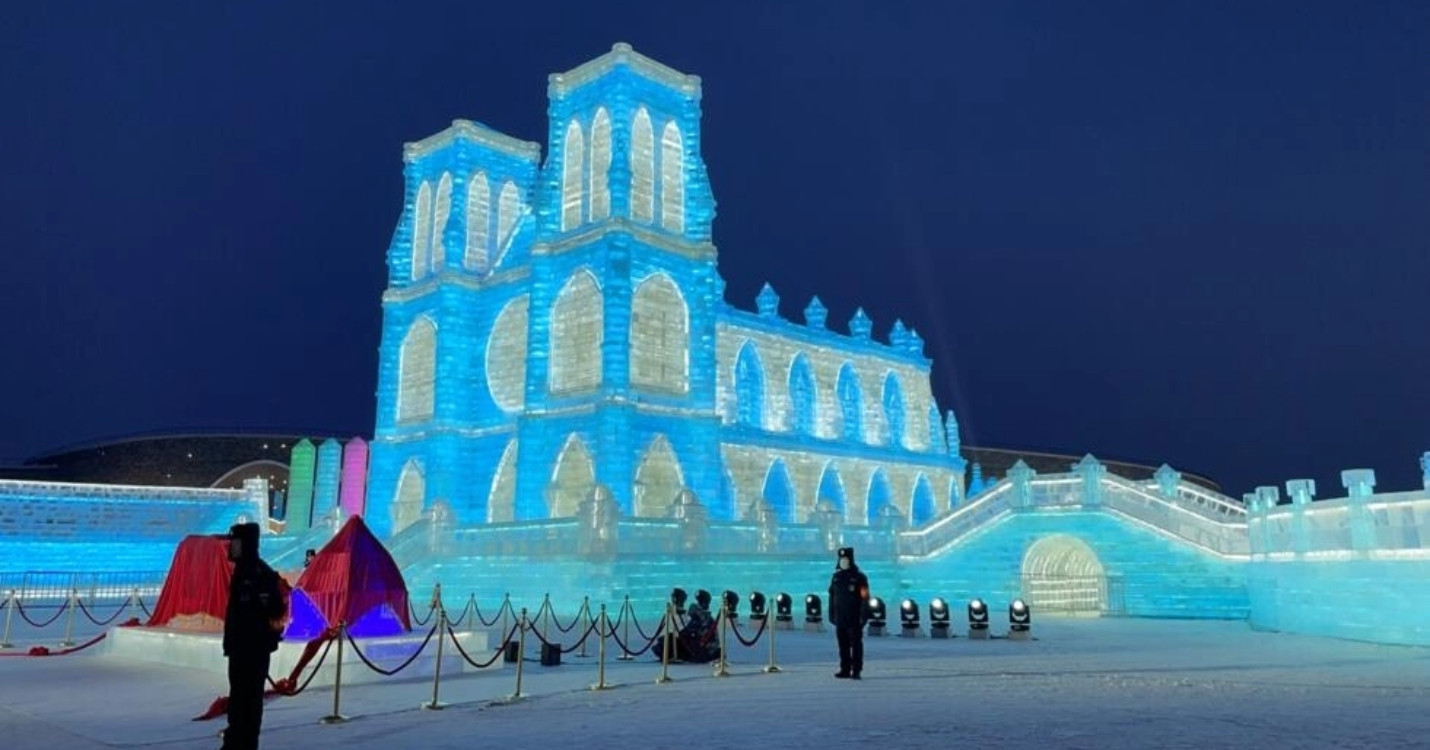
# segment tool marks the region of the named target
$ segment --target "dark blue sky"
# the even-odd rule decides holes
[[[746,307],[768,279],[794,317],[817,292],[838,328],[862,304],[882,334],[900,316],[928,339],[936,395],[957,409],[968,444],[1042,448],[1158,462],[1213,475],[1231,492],[1308,475],[1334,496],[1342,467],[1376,467],[1384,489],[1418,485],[1417,459],[1430,437],[1430,2],[890,2],[610,3],[344,3],[201,3],[153,0],[138,4],[49,0],[8,7],[0,24],[0,258],[0,341],[0,458],[17,459],[57,445],[124,433],[188,427],[264,427],[370,435],[385,252],[402,204],[401,145],[469,117],[524,139],[545,141],[546,76],[605,52],[616,40],[705,80],[704,154],[720,208],[714,231],[731,302]]]

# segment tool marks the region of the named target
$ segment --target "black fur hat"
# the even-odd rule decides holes
[[[854,561],[854,548],[850,547],[843,547],[838,550],[838,558],[841,559],[848,558],[852,564]]]

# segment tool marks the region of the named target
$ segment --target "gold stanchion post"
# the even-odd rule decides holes
[[[722,597],[722,603],[719,616],[719,643],[720,653],[713,676],[718,677],[730,677],[727,660],[727,633],[729,618],[728,608]]]
[[[340,702],[342,679],[342,671],[344,656],[344,641],[346,637],[346,621],[340,621],[337,647],[337,659],[335,667],[335,674],[334,693],[332,713],[322,718],[320,724],[339,724],[347,722],[348,718],[340,714]]]
[[[507,698],[511,701],[521,700],[524,696],[521,691],[523,678],[524,652],[525,634],[528,627],[528,610],[524,607],[521,611],[519,626],[515,692]]]
[[[438,641],[434,674],[432,700],[428,703],[422,704],[422,708],[429,710],[441,710],[447,706],[439,701],[439,693],[443,655],[443,641],[446,636],[447,624],[445,609],[439,605],[438,613],[437,636]]]
[[[663,626],[658,631],[662,640],[662,660],[661,673],[655,682],[659,684],[672,683],[673,679],[669,675],[668,666],[672,657],[671,648],[673,641],[671,630],[675,624],[673,604],[667,603]]]
[[[75,645],[73,638],[73,628],[75,617],[75,612],[78,608],[78,594],[76,589],[72,589],[68,604],[69,610],[67,614],[65,632],[61,645],[67,647]]]
[[[629,598],[627,594],[624,599],[621,618],[624,625],[624,633],[623,642],[628,646],[622,648],[622,653],[617,658],[618,660],[625,661],[633,660],[635,657],[628,652],[627,648],[630,643],[630,619],[634,617]]]
[[[763,668],[763,672],[768,673],[777,673],[783,670],[776,664],[775,651],[775,633],[777,628],[772,626],[768,618],[772,616],[767,613],[765,623],[765,629],[769,635],[769,663]]]
[[[591,690],[605,690],[614,687],[606,682],[605,676],[606,656],[606,638],[610,633],[605,629],[611,627],[606,610],[606,606],[603,602],[598,617],[595,622],[595,629],[600,639],[598,646],[598,682],[591,686]]]
[[[5,624],[3,638],[0,638],[0,648],[9,648],[13,647],[10,637],[13,613],[18,603],[19,593],[12,589],[9,594],[6,600],[6,609]]]

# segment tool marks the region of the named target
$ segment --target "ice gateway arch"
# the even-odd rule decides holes
[[[682,491],[691,492],[711,520],[734,520],[765,511],[784,523],[806,523],[823,500],[850,526],[864,526],[895,514],[919,524],[961,502],[963,490],[956,423],[940,413],[930,392],[930,364],[918,334],[895,322],[885,344],[861,310],[849,322],[850,336],[830,331],[819,299],[810,300],[800,323],[780,318],[776,294],[766,286],[753,313],[726,305],[711,231],[716,203],[701,155],[701,82],[618,44],[609,53],[549,80],[549,150],[543,165],[540,147],[466,120],[405,148],[405,207],[389,250],[367,517],[379,533],[400,533],[436,502],[443,502],[457,525],[571,517],[599,484],[625,517],[669,517]]]

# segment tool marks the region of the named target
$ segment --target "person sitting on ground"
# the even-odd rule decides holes
[[[680,660],[697,663],[707,663],[719,657],[720,651],[717,636],[717,624],[710,612],[711,596],[708,591],[700,590],[696,596],[696,602],[686,611],[686,620],[677,640],[677,656]]]

